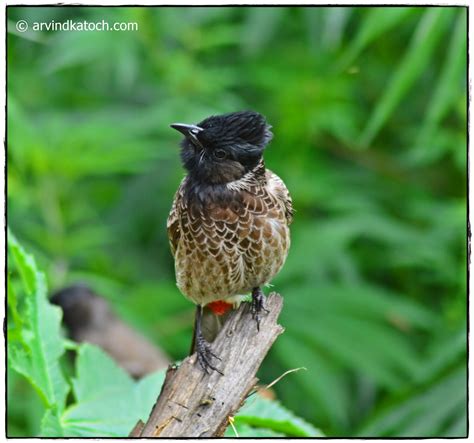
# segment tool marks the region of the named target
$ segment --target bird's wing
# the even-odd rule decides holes
[[[184,178],[181,183],[174,197],[172,207],[167,220],[167,228],[171,251],[174,257],[176,251],[179,240],[181,235],[180,228],[180,214],[182,210],[183,202],[183,193],[184,183],[187,178]]]
[[[274,195],[282,206],[284,210],[288,225],[292,224],[294,211],[292,199],[288,190],[282,179],[277,175],[271,171],[267,169],[266,173],[267,187],[268,191]]]

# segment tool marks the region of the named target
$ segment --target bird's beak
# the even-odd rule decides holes
[[[196,139],[198,134],[204,130],[201,127],[194,125],[178,123],[174,123],[176,124],[171,124],[170,127],[182,133],[184,136],[189,137]]]

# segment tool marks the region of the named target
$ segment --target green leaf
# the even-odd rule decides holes
[[[296,388],[297,392],[304,392],[312,399],[311,404],[304,407],[304,412],[311,417],[316,416],[327,418],[336,427],[342,427],[347,425],[351,399],[347,392],[344,379],[339,368],[335,365],[333,360],[320,353],[313,344],[297,338],[294,334],[284,334],[277,342],[272,351],[283,367],[293,367],[297,364],[303,365],[308,369],[294,375],[294,385],[287,388],[292,391]],[[278,392],[286,392],[286,384],[275,386]],[[294,410],[300,406],[299,399],[292,404],[286,404]],[[302,410],[298,410],[298,414],[302,414]]]
[[[7,437],[23,437],[40,435],[41,423],[44,418],[46,410],[43,402],[30,383],[21,375],[11,368],[10,362],[7,366],[7,417]]]
[[[398,344],[397,351],[404,348],[391,337],[388,331],[373,324],[368,324],[358,332],[357,326],[363,326],[363,322],[353,322],[347,325],[341,319],[335,323],[336,317],[329,317],[325,320],[321,315],[317,322],[317,327],[309,328],[308,324],[299,324],[291,323],[291,328],[300,339],[308,341],[315,346],[322,347],[327,352],[338,362],[348,367],[356,368],[362,372],[367,374],[383,386],[392,390],[398,388],[402,383],[404,379],[402,372],[392,367],[393,363],[385,360],[391,351],[389,347],[383,348],[385,340]],[[379,334],[376,336],[366,336],[367,333]]]
[[[321,32],[321,40],[322,46],[332,50],[338,48],[341,43],[345,30],[350,18],[354,14],[355,8],[349,7],[342,8],[325,7],[321,8],[305,8],[305,12],[313,10],[322,10],[323,24]],[[308,32],[311,36],[311,32],[308,28]],[[317,42],[313,40],[313,44],[317,44]]]
[[[60,421],[60,417],[56,414],[52,413],[52,410],[47,410],[41,422],[41,428],[40,432],[41,436],[46,437],[63,437],[64,435],[62,426]]]
[[[157,398],[165,379],[166,371],[162,370],[148,375],[135,384],[135,397],[138,404],[137,408],[138,418],[145,422],[148,420],[152,408]]]
[[[443,67],[440,77],[427,108],[427,114],[423,126],[416,143],[419,148],[411,153],[417,157],[421,154],[420,150],[424,151],[430,148],[428,145],[430,135],[435,130],[436,126],[447,114],[450,108],[456,104],[456,100],[464,88],[461,82],[466,70],[466,65],[467,61],[466,56],[467,32],[466,14],[464,10],[460,10],[457,20],[453,24],[453,32]]]
[[[234,423],[235,432],[231,425],[225,431],[224,437],[229,438],[245,437],[250,438],[264,438],[285,437],[285,434],[276,432],[272,430],[266,428],[254,427],[248,425],[244,423]]]
[[[295,415],[290,411],[281,405],[278,401],[265,399],[259,396],[255,396],[248,399],[235,417],[235,422],[239,424],[244,423],[254,427],[265,428],[290,436],[301,437],[322,437],[323,435],[320,430]]]
[[[461,329],[454,332],[444,332],[441,336],[434,340],[430,347],[427,350],[422,366],[421,366],[416,378],[418,382],[429,382],[438,375],[454,364],[465,358],[467,351],[467,340],[465,326]]]
[[[164,379],[164,371],[152,374],[136,382],[108,356],[98,348],[89,344],[85,344],[80,346],[77,358],[76,369],[76,377],[73,381],[73,389],[76,402],[67,409],[61,419],[65,436],[96,437],[126,437],[139,419],[146,421],[157,398]]]
[[[10,273],[7,273],[7,303],[9,308],[12,315],[13,324],[20,329],[23,322],[21,317],[18,311],[18,298],[15,290],[12,284],[10,277]]]
[[[64,344],[61,334],[61,309],[48,303],[45,275],[38,270],[33,256],[27,253],[9,230],[8,232],[8,248],[13,257],[16,269],[20,273],[25,291],[24,311],[20,313],[22,320],[19,341],[9,341],[8,346],[9,361],[13,369],[24,376],[35,388],[43,400],[48,410],[46,422],[50,423],[59,417],[65,406],[65,402],[69,387],[60,367],[59,360],[65,351]],[[15,303],[14,298],[10,297],[9,301]],[[49,424],[45,428],[50,429]]]
[[[398,65],[389,84],[371,115],[361,136],[361,145],[367,147],[378,133],[393,111],[407,93],[409,89],[427,67],[430,61],[430,57],[436,47],[437,42],[443,37],[443,24],[448,17],[444,8],[430,8],[423,14],[408,48],[402,60]]]
[[[279,23],[286,12],[285,8],[275,7],[255,7],[247,10],[247,19],[245,25],[245,30],[242,36],[241,43],[243,50],[249,54],[254,55],[262,51],[266,45],[270,42],[273,36],[278,30]]]
[[[347,66],[372,42],[385,33],[389,32],[393,28],[406,19],[409,14],[413,14],[414,9],[410,7],[396,7],[388,9],[376,7],[369,10],[360,26],[356,37],[352,40],[347,48],[343,53],[338,64],[339,69],[343,69]]]
[[[466,369],[462,365],[420,393],[415,393],[382,412],[358,432],[358,436],[365,437],[379,437],[396,435],[400,437],[444,437],[446,432],[443,428],[446,424],[461,419],[465,426],[457,426],[458,437],[465,436],[466,422]]]

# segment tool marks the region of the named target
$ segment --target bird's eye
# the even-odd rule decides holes
[[[221,149],[217,149],[215,150],[214,151],[214,155],[216,158],[221,160],[225,158],[227,154],[225,150]]]

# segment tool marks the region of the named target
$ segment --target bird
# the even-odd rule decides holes
[[[290,226],[294,213],[291,195],[282,179],[265,166],[263,154],[273,136],[270,126],[263,115],[254,111],[245,110],[221,115],[213,115],[196,124],[173,123],[169,126],[182,134],[180,157],[186,173],[176,191],[167,222],[167,228],[171,251],[174,258],[177,287],[184,296],[197,305],[192,351],[197,351],[197,360],[205,372],[212,370],[222,373],[216,366],[215,361],[221,359],[212,352],[210,344],[232,308],[237,306],[251,294],[251,312],[259,332],[261,318],[266,309],[262,290],[283,267],[290,248]]]
[[[134,378],[138,379],[156,371],[166,368],[170,362],[169,357],[160,349],[139,332],[127,324],[115,314],[107,301],[86,285],[81,283],[77,283],[57,290],[50,298],[51,303],[59,306],[63,312],[62,322],[70,338],[74,341],[79,343],[86,342],[94,344],[101,348],[105,352]]]

